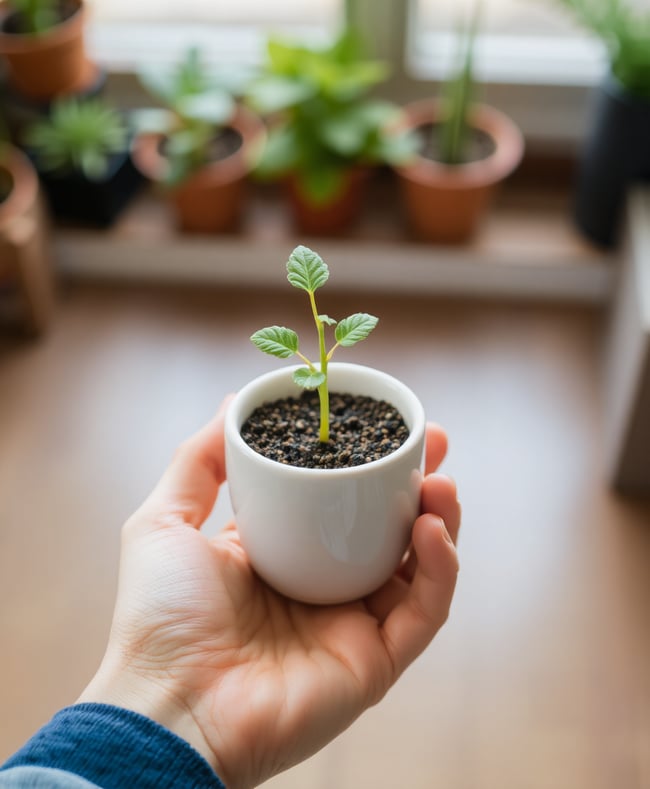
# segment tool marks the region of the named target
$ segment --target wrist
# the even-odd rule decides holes
[[[206,739],[189,706],[182,701],[182,696],[171,682],[132,673],[129,669],[111,670],[103,664],[99,670],[79,697],[78,703],[90,703],[107,704],[135,712],[152,720],[184,740],[200,754],[220,778],[225,778],[221,762]]]

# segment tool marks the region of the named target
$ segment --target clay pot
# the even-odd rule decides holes
[[[346,174],[340,191],[330,200],[324,203],[315,203],[305,194],[297,177],[292,175],[284,182],[295,228],[302,233],[319,236],[333,236],[342,234],[352,226],[360,215],[366,185],[370,172],[368,168],[357,167],[349,170]]]
[[[76,7],[74,13],[58,25],[41,34],[16,34],[7,32],[6,25],[11,15],[5,12],[0,18],[0,54],[7,58],[9,82],[19,91],[28,97],[40,100],[48,100],[63,94],[74,93],[84,89],[94,78],[97,68],[86,58],[83,37],[86,13],[81,0],[70,0]]]
[[[474,105],[470,117],[470,124],[493,140],[494,150],[485,158],[459,165],[446,165],[418,155],[408,164],[394,168],[400,180],[408,220],[415,235],[422,240],[443,243],[460,243],[469,239],[476,231],[497,185],[517,167],[523,155],[524,143],[521,132],[507,116],[486,105]],[[435,124],[440,116],[440,103],[428,100],[406,105],[400,128],[413,130],[423,126]]]
[[[8,175],[11,185],[9,193],[0,204],[0,283],[10,283],[16,286],[22,302],[25,327],[32,333],[39,333],[48,326],[54,303],[53,273],[49,258],[44,214],[40,198],[38,177],[27,157],[20,151],[12,146],[3,146],[0,152],[0,168]]]
[[[242,217],[245,197],[245,179],[254,166],[264,143],[266,134],[262,121],[255,114],[240,106],[228,125],[241,136],[242,143],[238,150],[226,158],[209,163],[193,174],[181,184],[170,189],[169,197],[175,211],[179,229],[186,232],[210,233],[225,232],[236,230]],[[163,151],[164,134],[145,133],[137,136],[133,144],[132,156],[137,168],[148,178],[155,182],[163,182],[169,165]]]

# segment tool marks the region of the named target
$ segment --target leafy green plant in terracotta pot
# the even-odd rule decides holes
[[[269,138],[257,170],[260,178],[285,181],[296,226],[306,233],[333,234],[343,231],[353,223],[359,213],[364,184],[372,166],[405,160],[406,137],[389,128],[399,111],[393,104],[369,97],[370,90],[388,77],[388,67],[381,61],[364,59],[358,36],[346,29],[331,45],[322,47],[286,42],[272,37],[267,44],[267,60],[262,74],[248,89],[248,102],[261,114],[269,117]]]
[[[166,108],[140,112],[140,130],[134,142],[133,154],[136,164],[144,175],[166,187],[175,210],[179,228],[189,232],[217,232],[235,230],[241,219],[245,198],[245,180],[257,161],[266,136],[264,125],[257,115],[235,101],[234,94],[242,79],[241,75],[215,75],[204,65],[198,48],[190,48],[182,62],[170,69],[143,70],[140,76],[143,84]]]
[[[86,57],[84,43],[85,9],[82,0],[8,0],[0,6],[0,54],[5,57],[8,67],[9,82],[18,90],[33,99],[50,100],[59,95],[80,90],[95,77],[95,68]]]
[[[416,102],[405,106],[403,126],[415,136],[417,153],[407,162],[395,168],[400,181],[407,217],[414,233],[422,240],[444,243],[466,242],[477,230],[486,211],[496,186],[516,168],[523,156],[524,142],[520,131],[508,117],[492,107],[474,102],[475,84],[473,73],[474,44],[477,30],[479,11],[477,7],[471,21],[459,34],[458,63],[452,76],[444,86],[442,99]]]
[[[124,208],[142,183],[142,178],[133,165],[129,152],[130,134],[126,120],[118,111],[99,99],[84,101],[64,99],[53,105],[50,115],[31,125],[24,134],[24,142],[38,171],[54,217],[90,223],[102,227],[110,225]]]
[[[231,403],[226,420],[226,464],[231,498],[241,542],[258,574],[277,590],[292,598],[312,603],[336,603],[360,598],[382,585],[394,572],[407,549],[412,525],[418,513],[424,448],[425,416],[419,400],[402,382],[378,370],[354,364],[331,362],[333,354],[366,338],[377,324],[377,317],[359,312],[338,321],[318,311],[315,292],[328,281],[329,271],[323,260],[309,248],[300,245],[292,253],[287,264],[288,282],[307,294],[316,332],[317,361],[310,360],[296,332],[282,325],[270,326],[255,332],[250,339],[263,351],[285,360],[296,355],[303,363],[263,375],[246,385]]]
[[[592,240],[606,247],[614,246],[618,240],[626,189],[635,180],[650,180],[650,10],[628,0],[560,0],[561,5],[570,11],[575,19],[602,41],[608,52],[609,71],[596,90],[586,139],[582,149],[575,194],[574,211],[577,226]]]

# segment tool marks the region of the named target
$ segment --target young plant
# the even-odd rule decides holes
[[[45,171],[80,172],[89,180],[99,180],[107,173],[111,156],[125,150],[128,136],[126,125],[119,112],[99,100],[78,101],[69,99],[62,100],[55,105],[49,118],[37,121],[28,130],[24,139],[25,144],[32,150],[40,168]]]
[[[296,355],[307,365],[296,370],[293,375],[295,383],[307,390],[319,390],[320,420],[319,441],[325,444],[330,439],[329,410],[328,364],[338,346],[349,347],[366,338],[378,323],[378,318],[366,313],[355,313],[338,322],[327,315],[319,314],[315,299],[315,291],[327,282],[330,270],[320,256],[305,246],[298,246],[293,250],[287,263],[287,278],[291,285],[308,293],[312,312],[318,334],[319,364],[312,362],[300,351],[298,334],[294,331],[282,326],[272,326],[257,331],[250,337],[253,344],[264,352],[282,359]],[[335,343],[328,351],[326,345],[325,326],[335,326]]]

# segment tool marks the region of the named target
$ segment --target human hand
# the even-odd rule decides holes
[[[278,595],[256,576],[240,543],[233,523],[212,539],[198,531],[212,509],[225,474],[223,426],[227,401],[213,420],[180,447],[156,489],[123,527],[118,595],[108,647],[102,665],[78,701],[114,704],[144,714],[189,741],[208,761],[223,781],[234,789],[252,787],[310,756],[350,725],[367,708],[380,700],[406,667],[423,651],[448,616],[458,568],[454,545],[461,519],[454,482],[434,473],[446,453],[446,436],[438,426],[427,427],[426,473],[422,488],[422,514],[414,524],[411,550],[397,573],[379,590],[361,601],[335,606],[308,606]]]

